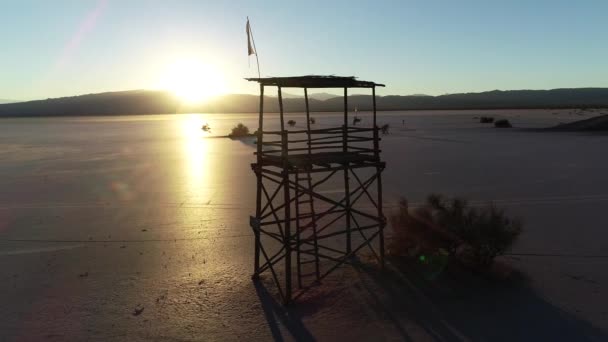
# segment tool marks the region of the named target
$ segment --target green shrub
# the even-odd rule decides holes
[[[249,128],[243,124],[242,123],[238,123],[235,127],[233,127],[231,132],[228,136],[232,138],[244,137],[249,136]]]
[[[501,120],[497,120],[494,124],[496,128],[511,128],[512,126],[510,122],[508,120],[504,119],[499,119]]]

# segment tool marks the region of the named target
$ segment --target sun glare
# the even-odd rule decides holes
[[[207,122],[198,114],[183,114],[177,124],[181,127],[183,146],[184,170],[187,177],[186,188],[191,199],[195,202],[206,202],[211,199],[210,186],[213,182],[215,174],[212,172],[216,166],[213,158],[207,158],[212,151],[212,146],[207,139],[204,138],[205,133],[201,130],[201,126]]]
[[[196,59],[183,59],[173,62],[168,66],[161,82],[161,88],[171,91],[186,104],[195,104],[203,102],[211,97],[225,93],[225,87],[224,78],[217,68]]]

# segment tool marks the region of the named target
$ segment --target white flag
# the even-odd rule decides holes
[[[246,28],[247,37],[248,49],[248,56],[255,54],[256,54],[255,50],[252,45],[252,36],[251,29],[248,17],[247,19]]]

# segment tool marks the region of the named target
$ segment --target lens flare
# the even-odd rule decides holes
[[[207,64],[200,60],[194,59],[181,59],[175,61],[168,66],[162,78],[160,88],[168,90],[172,92],[186,104],[194,104],[201,103],[210,98],[226,92],[225,82],[223,76],[217,67]]]

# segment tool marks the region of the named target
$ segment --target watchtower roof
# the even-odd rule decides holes
[[[357,80],[355,76],[336,76],[330,75],[326,76],[320,75],[307,75],[305,76],[279,77],[255,78],[247,78],[245,80],[257,82],[265,86],[274,86],[290,88],[366,88],[383,87],[386,85],[373,82]]]

